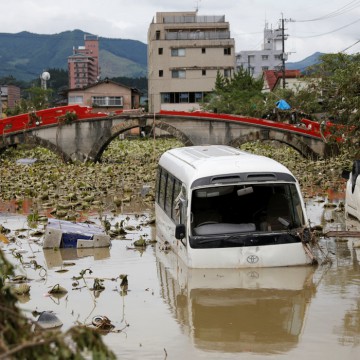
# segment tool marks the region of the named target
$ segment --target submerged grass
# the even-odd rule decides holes
[[[162,138],[160,139],[136,139],[114,140],[103,154],[101,163],[85,163],[65,164],[58,156],[43,148],[31,148],[21,147],[17,149],[9,149],[0,156],[0,202],[16,202],[17,208],[22,208],[24,199],[32,199],[32,212],[38,214],[44,213],[44,208],[54,217],[76,220],[80,212],[95,208],[101,211],[119,207],[122,203],[130,201],[139,197],[141,188],[145,185],[150,189],[145,199],[151,205],[153,201],[157,162],[163,152],[171,148],[183,146],[180,142],[172,138]],[[243,150],[273,158],[288,167],[299,180],[305,196],[313,196],[320,192],[325,192],[330,189],[337,191],[343,191],[344,181],[341,177],[342,170],[351,168],[352,159],[346,154],[324,160],[313,161],[304,158],[290,147],[282,146],[275,142],[253,142],[242,146]],[[37,158],[36,162],[31,165],[17,164],[17,160],[23,158]]]

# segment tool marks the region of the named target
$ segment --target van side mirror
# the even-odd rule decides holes
[[[179,240],[182,240],[185,236],[185,225],[183,224],[178,224],[177,226],[176,224],[175,233],[175,238]]]
[[[347,180],[349,179],[350,175],[350,171],[346,170],[343,170],[342,173],[342,178],[346,179]]]

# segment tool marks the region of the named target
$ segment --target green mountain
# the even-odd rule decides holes
[[[22,32],[14,34],[4,33],[0,33],[0,78],[7,76],[12,76],[18,80],[29,81],[39,77],[43,70],[54,68],[67,70],[67,58],[73,54],[73,47],[83,46],[85,32],[78,30],[72,30],[50,35],[43,35],[26,32]],[[135,78],[147,75],[147,45],[139,41],[124,39],[114,39],[99,37],[99,48],[100,52],[99,57],[101,69],[101,77],[126,77]]]
[[[305,72],[308,67],[316,64],[320,62],[320,57],[325,54],[320,52],[315,52],[315,53],[304,59],[300,61],[296,62],[287,62],[286,65],[286,69],[293,70],[297,69],[301,71],[301,72]]]

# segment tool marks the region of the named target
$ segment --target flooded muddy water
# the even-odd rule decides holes
[[[160,250],[155,244],[140,250],[134,247],[134,242],[141,236],[149,240],[156,239],[156,227],[145,222],[154,214],[148,209],[137,215],[133,214],[109,215],[108,219],[112,224],[124,220],[130,229],[124,239],[112,239],[111,248],[42,250],[42,236],[35,236],[34,229],[28,228],[26,216],[22,215],[0,212],[0,223],[16,236],[16,242],[0,245],[9,260],[16,265],[16,274],[25,274],[31,287],[29,296],[20,298],[19,304],[29,317],[35,320],[33,311],[52,311],[63,323],[61,329],[65,330],[76,324],[91,324],[95,316],[106,316],[114,326],[114,330],[103,334],[104,341],[112,349],[119,359],[280,359],[360,359],[360,248],[354,247],[357,238],[322,238],[320,242],[322,250],[331,258],[332,263],[310,267],[228,270],[215,269],[203,270],[188,269],[173,253]],[[359,223],[354,220],[344,220],[344,213],[335,208],[325,207],[322,199],[307,200],[307,209],[312,225],[322,224],[328,230],[358,229]],[[67,293],[59,295],[49,295],[48,291],[58,284],[67,289]],[[97,279],[101,279],[104,289],[100,291],[91,290]],[[128,289],[122,289],[120,275],[127,275]],[[44,268],[34,268],[34,260]],[[99,223],[99,218],[94,215],[90,219]]]

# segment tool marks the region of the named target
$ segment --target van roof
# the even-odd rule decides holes
[[[266,172],[277,173],[285,173],[293,176],[291,172],[283,165],[273,159],[263,156],[253,154],[225,145],[202,145],[200,146],[195,146],[176,148],[169,150],[162,155],[160,159],[159,164],[165,168],[182,181],[186,180],[190,185],[196,178],[223,174],[246,173],[262,173]]]

